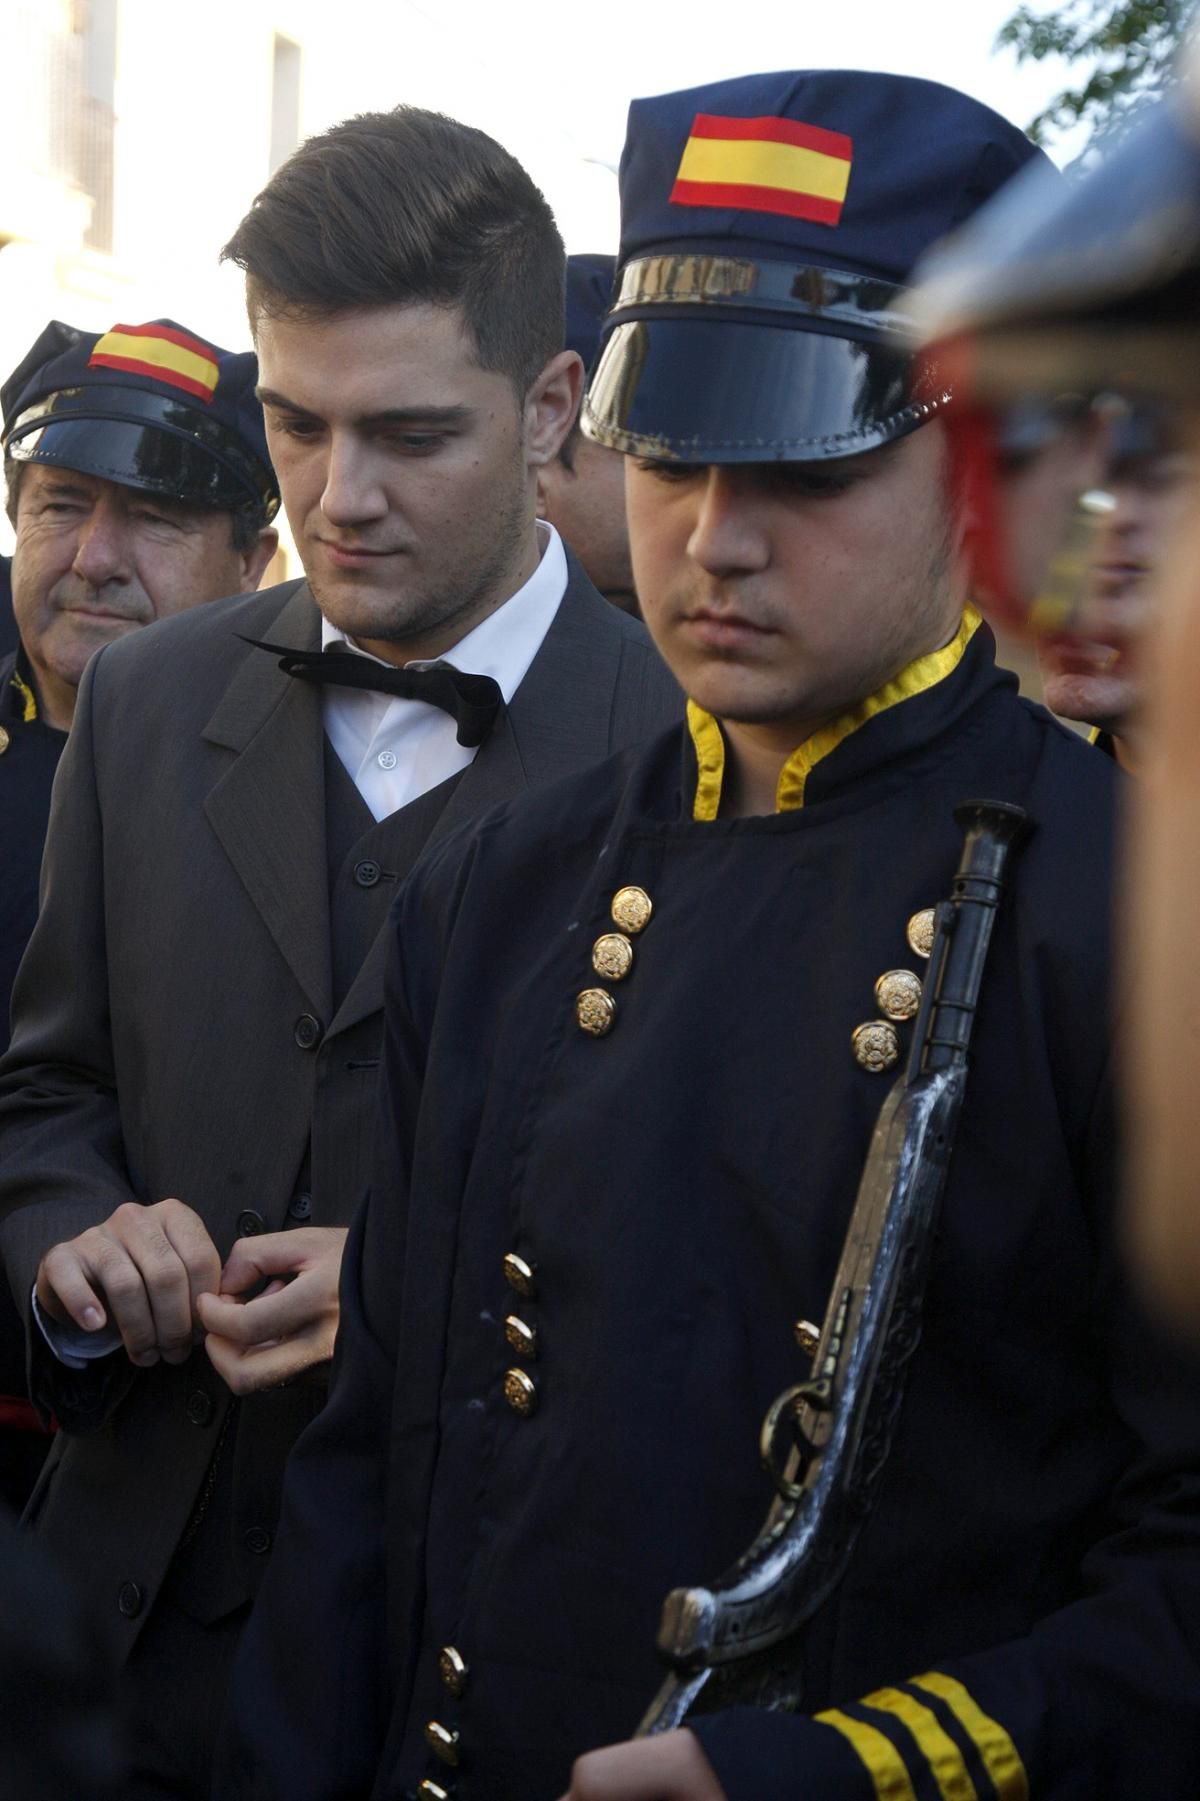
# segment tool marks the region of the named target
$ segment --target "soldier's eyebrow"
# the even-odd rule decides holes
[[[354,422],[361,426],[399,425],[405,427],[426,426],[451,426],[473,417],[473,408],[462,404],[442,405],[425,404],[409,407],[383,409],[363,416]],[[256,389],[257,397],[263,406],[293,414],[298,418],[315,419],[320,418],[304,406],[271,389],[261,386]]]

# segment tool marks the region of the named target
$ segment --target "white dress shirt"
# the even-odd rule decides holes
[[[427,702],[347,687],[322,684],[323,730],[376,821],[385,817],[470,765],[477,749],[458,744],[455,717]],[[511,701],[555,617],[566,587],[567,567],[562,541],[552,525],[539,521],[540,561],[527,583],[438,659],[466,673],[490,676],[498,683],[506,703]],[[322,634],[323,649],[334,647],[394,667],[370,655],[325,619]],[[416,670],[432,666],[429,661],[412,661],[402,667]]]
[[[321,691],[323,725],[330,742],[377,822],[470,765],[477,748],[460,746],[454,717],[430,703],[323,683]],[[511,701],[555,618],[567,584],[566,554],[557,531],[548,522],[538,521],[540,560],[526,584],[438,659],[468,673],[491,676],[499,685],[506,705]],[[34,1291],[34,1315],[55,1357],[76,1370],[119,1347],[121,1333],[110,1323],[93,1333],[48,1319],[38,1305]],[[323,619],[323,649],[333,645],[391,668],[383,659],[376,659]],[[428,661],[413,661],[403,667],[428,668]]]

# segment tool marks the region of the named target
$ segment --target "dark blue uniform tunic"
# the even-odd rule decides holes
[[[8,1046],[10,998],[16,971],[37,917],[39,875],[47,828],[53,780],[67,734],[50,726],[41,718],[32,675],[24,651],[19,647],[0,659],[0,843],[3,847],[4,879],[0,886],[0,1053]]]
[[[47,828],[53,780],[67,736],[41,719],[32,674],[21,646],[0,659],[0,841],[3,876],[0,880],[0,1053],[8,1046],[10,998],[16,972],[37,917],[39,875]],[[24,1329],[6,1287],[0,1294],[0,1498],[14,1508],[22,1507],[31,1490],[49,1442],[26,1398]]]
[[[415,873],[394,911],[382,1143],[369,1206],[350,1237],[334,1395],[294,1459],[283,1532],[241,1662],[222,1796],[389,1797],[446,1792],[463,1801],[555,1801],[579,1752],[629,1735],[660,1681],[652,1642],[667,1589],[717,1577],[754,1536],[770,1500],[755,1446],[770,1399],[807,1372],[792,1322],[821,1318],[872,1128],[890,1080],[855,1063],[850,1035],[876,1013],[874,982],[887,969],[923,969],[905,938],[909,917],[947,895],[961,846],[954,804],[981,796],[1022,804],[1036,825],[995,935],[918,1355],[883,1488],[842,1585],[805,1634],[805,1715],[724,1714],[697,1726],[732,1801],[903,1801],[930,1796],[1164,1801],[1193,1796],[1200,1755],[1200,1398],[1137,1319],[1122,1284],[1114,1233],[1108,982],[1113,766],[1017,695],[981,628],[941,680],[904,682],[825,737],[793,810],[764,818],[695,820],[696,753],[677,736],[497,813]],[[605,981],[590,966],[616,891],[632,883],[654,902],[623,981]],[[605,987],[617,1011],[606,1037],[578,1029],[576,994]],[[537,1333],[536,1359],[517,1356],[505,1331],[510,1316]],[[504,1272],[509,1252],[533,1269],[533,1293],[515,1293]]]

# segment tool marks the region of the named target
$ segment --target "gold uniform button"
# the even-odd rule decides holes
[[[3,755],[9,747],[11,742],[11,736],[6,728],[0,726],[0,755]]]
[[[459,1697],[464,1693],[468,1671],[466,1663],[456,1648],[452,1646],[445,1646],[439,1654],[439,1672],[443,1685],[452,1696]]]
[[[613,933],[601,936],[594,945],[592,955],[592,967],[598,975],[612,981],[622,981],[629,973],[634,961],[633,946],[624,934]]]
[[[586,989],[577,996],[575,1010],[577,1023],[582,1031],[594,1037],[602,1037],[612,1029],[616,1015],[616,1005],[611,995],[601,989]]]
[[[517,1354],[535,1361],[538,1355],[538,1333],[535,1329],[515,1315],[510,1315],[506,1318],[504,1327],[506,1339],[511,1349]]]
[[[505,1373],[503,1385],[504,1398],[512,1410],[522,1417],[528,1418],[537,1410],[538,1396],[535,1383],[523,1370],[510,1369]]]
[[[511,1252],[505,1255],[503,1262],[504,1275],[510,1287],[524,1299],[532,1299],[536,1297],[537,1289],[535,1274],[535,1267],[515,1253]]]
[[[926,908],[917,912],[909,919],[906,930],[907,942],[915,954],[926,959],[930,956],[935,936],[935,909]]]
[[[862,1068],[874,1073],[885,1071],[897,1062],[899,1055],[899,1039],[894,1027],[889,1021],[877,1020],[860,1024],[852,1034],[852,1048],[855,1059]]]
[[[914,1018],[919,1010],[922,993],[921,979],[909,970],[898,969],[885,972],[875,983],[875,996],[880,1009],[887,1018],[894,1021],[904,1021]]]
[[[635,886],[628,886],[620,889],[614,897],[611,906],[611,915],[616,925],[624,932],[634,934],[640,933],[649,922],[653,911],[653,904],[644,890]]]
[[[457,1767],[460,1760],[460,1735],[458,1731],[449,1729],[436,1721],[430,1721],[425,1725],[424,1734],[427,1745],[442,1762],[452,1767]]]
[[[416,1792],[418,1801],[452,1801],[449,1792],[430,1779],[426,1778],[421,1781]]]
[[[796,1322],[793,1329],[795,1341],[802,1352],[811,1357],[815,1355],[819,1346],[820,1330],[813,1322],[802,1318]]]

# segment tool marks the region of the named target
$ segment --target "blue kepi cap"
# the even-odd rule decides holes
[[[895,304],[918,259],[1041,152],[1001,116],[961,93],[925,80],[864,72],[818,71],[748,76],[632,103],[620,173],[622,224],[618,284],[582,415],[585,434],[608,447],[649,458],[711,463],[818,460],[857,454],[912,430],[933,414],[943,397],[914,389],[914,358]]]
[[[257,361],[253,353],[231,353],[209,343],[170,319],[161,319],[138,325],[115,325],[102,334],[90,334],[58,321],[51,321],[0,389],[4,454],[15,461],[51,464],[171,497],[188,504],[269,520],[279,508],[279,490],[268,453],[261,405],[256,397]]]

